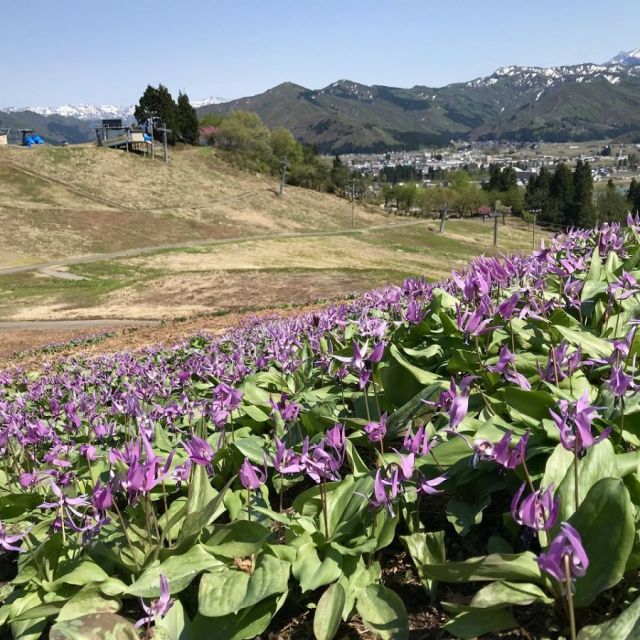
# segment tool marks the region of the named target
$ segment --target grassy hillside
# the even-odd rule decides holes
[[[135,155],[107,149],[81,146],[62,148],[44,147],[31,149],[13,148],[0,149],[0,223],[4,231],[0,236],[0,267],[84,254],[109,252],[152,245],[273,233],[339,229],[351,227],[351,205],[333,196],[291,187],[284,198],[278,198],[276,179],[242,172],[217,159],[210,148],[171,150],[169,166]],[[386,222],[388,218],[382,214],[358,210],[358,224],[364,226]]]

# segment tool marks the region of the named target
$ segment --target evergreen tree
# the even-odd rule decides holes
[[[337,153],[333,160],[333,164],[330,175],[335,191],[344,194],[346,193],[347,182],[349,181],[349,171],[342,161],[339,155]]]
[[[557,222],[551,207],[551,181],[552,177],[547,168],[543,166],[537,176],[532,176],[527,185],[525,195],[525,205],[528,210],[539,210],[540,221],[549,222]]]
[[[589,163],[578,160],[573,176],[574,180],[573,224],[582,227],[590,227],[594,225],[596,221],[596,213],[593,201],[593,180],[591,170]]]
[[[640,184],[634,177],[631,181],[626,197],[627,203],[629,208],[633,214],[640,211]]]
[[[561,163],[556,169],[550,183],[550,221],[560,224],[565,224],[570,225],[575,224],[573,217],[574,183],[572,172],[566,164]]]
[[[625,215],[627,207],[627,201],[624,195],[620,193],[611,179],[609,179],[606,188],[598,194],[597,201],[598,222],[609,222],[622,220]]]
[[[187,94],[180,92],[178,98],[176,109],[177,109],[178,138],[188,144],[197,144],[199,136],[199,126],[197,114],[195,108],[191,105]]]
[[[134,112],[134,116],[139,125],[144,125],[149,121],[153,122],[154,136],[160,142],[163,138],[163,134],[156,129],[163,125],[171,130],[168,139],[169,144],[174,144],[177,138],[178,128],[177,106],[167,88],[163,85],[159,84],[158,88],[148,85],[135,108]]]

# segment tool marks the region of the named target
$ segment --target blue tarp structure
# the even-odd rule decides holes
[[[24,144],[29,147],[33,146],[35,144],[44,144],[43,140],[39,135],[35,134],[34,135],[28,136],[24,138]]]
[[[152,143],[153,141],[153,140],[152,136],[146,133],[144,135],[144,141],[148,143]]]

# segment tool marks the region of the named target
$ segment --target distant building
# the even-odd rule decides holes
[[[8,144],[8,130],[0,130],[0,147],[9,145]]]

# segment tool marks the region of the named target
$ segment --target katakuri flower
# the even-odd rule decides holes
[[[165,575],[160,574],[160,597],[147,606],[142,601],[141,605],[144,611],[147,615],[136,622],[134,626],[138,628],[159,618],[164,618],[173,605],[173,601],[170,597],[170,588],[169,583]]]
[[[589,559],[583,546],[579,532],[566,521],[560,524],[560,532],[551,542],[546,552],[541,553],[537,560],[540,569],[561,582],[565,580],[564,558],[569,557],[570,575],[575,578],[584,576],[589,565]]]
[[[559,508],[559,498],[553,498],[553,486],[551,485],[544,490],[539,489],[522,500],[521,499],[527,483],[523,483],[517,493],[515,494],[511,504],[511,513],[514,520],[520,524],[536,530],[543,530],[548,531],[554,526],[558,516]]]

